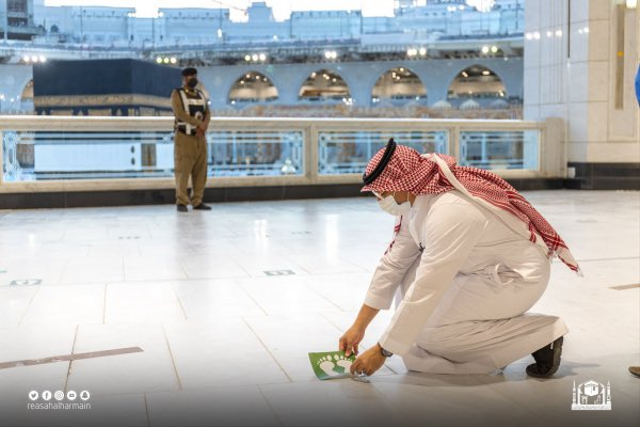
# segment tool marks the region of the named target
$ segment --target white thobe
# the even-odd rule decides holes
[[[375,272],[364,304],[377,309],[390,309],[396,291],[403,297],[390,324],[379,342],[382,347],[402,357],[408,369],[422,372],[460,374],[490,373],[541,348],[567,333],[567,328],[559,317],[526,313],[545,291],[549,279],[550,263],[543,249],[506,226],[497,215],[455,190],[438,195],[417,196],[409,215],[401,219],[400,228],[389,251],[385,254]]]

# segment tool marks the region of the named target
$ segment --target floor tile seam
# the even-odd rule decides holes
[[[72,372],[72,366],[73,360],[70,360],[68,363],[67,375],[66,375],[64,387],[64,392],[67,393],[68,389],[68,385],[70,376]],[[73,355],[75,352],[76,345],[77,341],[78,333],[80,325],[76,325],[73,343],[72,346],[71,353],[69,354]]]
[[[273,414],[274,418],[278,424],[279,425],[284,427],[285,424],[283,422],[278,415],[275,409],[272,405],[270,401],[267,397],[264,391],[261,386],[262,385],[257,385],[257,388],[260,395],[264,400],[272,414]]]
[[[368,273],[373,274],[373,273],[375,269],[371,270],[369,270],[362,268],[362,271],[335,271],[325,272],[313,273],[309,273],[310,276],[321,276],[338,275],[336,276],[347,274],[361,274]]]
[[[234,282],[255,305],[262,311],[264,315],[268,317],[270,315],[269,314],[265,308],[260,305],[258,301],[251,294],[238,280],[234,280]],[[246,322],[246,318],[245,320],[243,316],[243,320]]]
[[[323,299],[336,308],[341,312],[346,312],[347,310],[335,303],[327,297],[326,297],[321,293],[316,290],[312,285],[306,285],[313,293],[317,295],[322,299]]]
[[[179,259],[177,259],[178,264],[180,267],[180,271],[181,269],[182,273],[187,280],[190,279],[191,279],[183,262]]]
[[[182,383],[181,379],[180,378],[174,355],[167,335],[165,325],[161,322],[161,326],[169,354],[178,385],[179,392],[183,390]]]
[[[366,271],[366,269],[357,264],[351,260],[350,260],[346,258],[342,257],[342,261],[357,269],[359,269],[365,271]],[[333,274],[348,273],[351,271],[339,271],[335,273]],[[357,273],[360,273],[360,271],[357,271]],[[331,274],[329,273],[324,273],[327,274]]]
[[[252,277],[249,271],[242,266],[241,264],[231,257],[229,255],[229,260],[242,270],[246,275],[247,279],[248,278]]]
[[[149,408],[146,391],[144,394],[143,392],[143,397],[145,409],[146,423],[147,427],[150,427],[151,425],[149,409]]]
[[[219,385],[211,385],[207,384],[206,386],[197,385],[193,386],[184,386],[181,390],[173,389],[167,389],[149,390],[125,393],[114,393],[100,394],[100,396],[110,396],[108,397],[131,395],[138,395],[144,393],[148,395],[163,393],[184,393],[182,394],[195,393],[201,394],[204,392],[214,392],[227,390],[235,388],[246,388],[262,386],[270,386],[289,385],[303,383],[307,381],[294,381],[290,382],[286,381],[277,381],[269,380],[256,383],[238,383],[237,380],[234,384],[223,382]]]
[[[148,225],[145,225],[144,227],[146,235],[147,233],[146,239],[152,239],[153,237],[151,231],[151,230]],[[133,224],[134,229],[138,229],[136,228],[141,224]]]
[[[303,267],[300,263],[295,261],[296,260],[287,255],[287,259],[293,264],[297,266],[300,270],[309,275],[312,275],[312,273],[307,269]],[[295,252],[297,251],[292,251],[293,254],[297,253]]]
[[[294,383],[293,379],[289,375],[284,368],[273,354],[264,341],[263,341],[250,324],[245,317],[241,316],[242,320],[262,346],[279,368],[286,377],[289,383]]]
[[[612,402],[614,399],[614,395],[618,393],[622,395],[626,398],[632,400],[634,400],[639,396],[631,394],[628,390],[625,389],[620,390],[612,391]],[[636,382],[639,380],[629,372],[629,379],[630,379]]]
[[[397,407],[393,400],[380,391],[370,383],[361,385],[370,385],[374,394],[379,397],[382,401],[386,403],[387,407],[390,409],[392,414],[401,419],[404,420],[403,426],[419,427],[411,418],[404,415],[401,408]]]
[[[33,302],[40,291],[41,287],[38,287],[29,301],[29,302],[25,308],[23,313],[16,327],[20,327],[33,303]]]
[[[203,278],[181,279],[157,279],[151,280],[147,279],[141,280],[119,281],[108,281],[106,285],[120,285],[135,284],[136,286],[148,284],[169,284],[177,282],[184,282],[184,283],[196,281],[218,280],[226,280],[224,279],[235,280],[239,278],[235,277],[223,277],[221,278]],[[105,283],[103,282],[95,282],[88,284]]]
[[[60,243],[62,243],[64,240],[68,232],[68,229],[65,228],[63,231],[62,235],[60,239]]]
[[[110,398],[123,397],[138,396],[142,396],[146,394],[163,393],[176,393],[175,389],[171,390],[167,389],[165,390],[148,390],[134,391],[119,393],[115,393],[109,392],[103,393],[99,391],[91,393],[91,398]]]
[[[511,403],[514,408],[520,406],[524,412],[526,412],[532,419],[540,415],[539,412],[521,405],[519,403],[507,390],[503,391],[501,389],[494,386],[494,383],[482,383],[482,381],[478,379],[480,386],[485,386],[502,397]],[[554,381],[554,378],[549,379],[535,380],[536,381],[544,382],[549,381]],[[505,379],[504,381],[496,384],[502,384],[509,383],[509,380]],[[526,363],[518,363],[524,368],[529,365]],[[530,378],[526,378],[522,381],[535,381]]]
[[[184,320],[187,321],[189,320],[188,316],[180,298],[178,294],[175,289],[174,284],[170,284],[171,291],[174,296],[181,311],[184,317]]]
[[[71,262],[71,257],[69,257],[66,261],[64,266],[61,270],[59,274],[58,279],[56,282],[56,285],[60,285],[67,270],[68,269]]]
[[[325,312],[319,312],[320,315],[326,320],[334,327],[341,333],[345,333],[344,332],[340,326],[334,322],[331,318],[327,317]]]

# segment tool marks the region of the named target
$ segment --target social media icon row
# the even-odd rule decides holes
[[[65,397],[70,401],[75,401],[78,397],[78,393],[72,390],[66,393],[66,394],[62,391],[57,391],[53,393],[50,391],[43,391],[41,394],[36,391],[29,392],[28,396],[30,400],[35,401],[42,397],[43,400],[48,401],[52,399],[52,396],[56,401],[61,401],[65,399]],[[80,392],[79,396],[82,401],[88,401],[90,398],[90,392],[85,390]]]

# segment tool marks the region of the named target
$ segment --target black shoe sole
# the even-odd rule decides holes
[[[553,363],[551,367],[547,372],[541,373],[540,370],[539,365],[536,363],[527,366],[526,371],[527,375],[536,378],[547,378],[551,376],[556,373],[559,368],[561,360],[562,347],[563,343],[563,336],[553,342]]]

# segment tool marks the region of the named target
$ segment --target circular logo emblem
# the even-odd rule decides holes
[[[36,391],[33,391],[29,392],[28,396],[31,401],[36,401],[39,397],[39,393]]]
[[[72,390],[67,393],[67,399],[71,401],[72,401],[76,400],[77,396],[77,393],[74,391]]]
[[[58,401],[62,401],[65,397],[65,393],[62,391],[56,391],[54,395],[55,399]]]
[[[51,400],[52,396],[52,393],[49,391],[44,391],[42,394],[42,398],[46,401],[47,401]]]
[[[90,399],[90,395],[89,391],[85,390],[80,393],[80,398],[84,401],[86,401]]]

